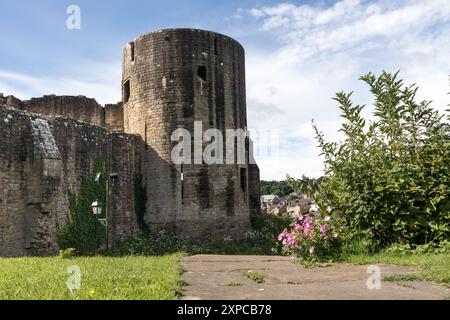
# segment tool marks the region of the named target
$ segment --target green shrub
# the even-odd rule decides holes
[[[95,216],[93,215],[91,206],[94,201],[97,200],[104,204],[106,203],[106,174],[104,162],[98,157],[95,162],[93,172],[87,177],[83,181],[78,195],[72,194],[69,195],[69,209],[70,213],[68,223],[57,230],[57,243],[62,250],[70,248],[75,248],[78,254],[89,255],[94,253],[103,244],[105,244],[106,236],[105,227],[101,225]],[[95,177],[97,172],[102,172],[100,182],[95,182]],[[105,218],[105,207],[102,214]]]
[[[353,104],[351,100],[352,93],[338,92],[335,99],[340,105],[341,113],[344,120],[340,131],[346,136],[342,143],[326,142],[323,135],[314,124],[318,144],[325,158],[326,174],[319,188],[317,200],[322,206],[330,205],[345,218],[350,238],[354,235],[363,234],[382,246],[394,243],[422,244],[449,239],[450,231],[450,181],[449,177],[450,151],[450,126],[443,121],[443,116],[431,108],[428,101],[416,102],[417,89],[415,85],[407,86],[394,74],[384,72],[378,77],[370,73],[361,78],[370,88],[375,100],[374,111],[374,121],[366,122],[362,115],[365,106]]]

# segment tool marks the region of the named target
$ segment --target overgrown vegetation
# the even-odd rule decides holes
[[[179,240],[174,236],[165,232],[161,232],[157,234],[148,233],[143,235],[139,238],[127,241],[116,243],[113,249],[103,252],[106,255],[118,256],[129,255],[145,255],[149,256],[169,253],[182,252],[190,254],[238,254],[261,255],[272,255],[281,254],[282,250],[282,245],[276,240],[280,229],[282,230],[287,227],[291,223],[291,219],[287,217],[265,216],[267,215],[258,216],[251,216],[252,230],[247,232],[242,240],[233,240],[225,239],[220,242],[199,244]]]
[[[365,106],[353,104],[351,100],[352,93],[339,92],[335,99],[339,104],[344,122],[340,131],[346,136],[342,143],[326,142],[323,133],[314,125],[317,140],[325,158],[326,174],[319,188],[317,201],[324,207],[329,205],[345,219],[348,239],[358,237],[370,240],[372,246],[379,249],[394,243],[413,245],[438,242],[450,238],[450,181],[449,177],[450,151],[450,127],[441,114],[430,107],[430,101],[416,102],[417,89],[415,85],[405,86],[403,81],[398,78],[398,74],[383,73],[379,76],[369,73],[361,78],[370,88],[375,100],[374,121],[366,122],[362,115]]]
[[[69,193],[69,207],[70,213],[68,223],[60,228],[57,232],[57,243],[62,250],[74,248],[78,254],[86,255],[90,255],[96,252],[101,246],[105,244],[106,238],[106,234],[105,227],[101,225],[95,216],[93,215],[91,206],[93,202],[97,200],[105,205],[106,201],[106,174],[104,161],[98,156],[94,164],[93,173],[86,177],[82,183],[79,194]],[[95,182],[96,173],[101,172],[100,182]],[[105,209],[101,215],[105,216]]]

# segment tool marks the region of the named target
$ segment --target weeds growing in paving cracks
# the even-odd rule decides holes
[[[238,286],[243,286],[243,284],[239,282],[228,282],[221,285],[224,286],[233,287]]]
[[[256,283],[260,284],[265,283],[265,279],[264,276],[255,271],[251,270],[246,270],[245,272],[244,270],[242,274],[248,278]]]
[[[397,282],[396,284],[399,286],[401,286],[405,288],[411,289],[415,289],[417,288],[407,283]]]
[[[299,280],[293,280],[286,282],[290,285],[301,285],[303,282]]]

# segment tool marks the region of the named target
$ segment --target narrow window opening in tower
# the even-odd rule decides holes
[[[166,42],[170,41],[170,37],[166,36],[165,37],[165,41],[168,41]]]
[[[247,187],[247,179],[246,168],[241,168],[240,171],[240,176],[241,188],[242,192],[246,193]]]
[[[126,103],[129,101],[130,95],[131,94],[130,87],[130,81],[128,80],[124,82],[123,87],[123,102]]]
[[[214,42],[214,54],[217,55],[218,53],[218,41],[217,37],[215,37]]]
[[[202,79],[203,81],[207,81],[207,73],[206,66],[199,66],[198,69],[197,73],[198,77]]]
[[[135,44],[134,42],[130,42],[131,59],[132,62],[136,61],[135,60]]]

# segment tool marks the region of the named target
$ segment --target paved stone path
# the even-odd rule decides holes
[[[226,299],[248,300],[267,299],[450,299],[450,289],[444,286],[424,281],[410,281],[400,282],[382,281],[381,289],[369,290],[366,285],[367,279],[371,276],[367,272],[367,266],[358,266],[346,264],[341,264],[328,267],[305,268],[293,262],[287,257],[257,256],[231,256],[209,255],[198,255],[184,258],[182,264],[185,271],[183,276],[187,284],[184,290],[184,299],[189,300],[203,299],[207,300]],[[380,264],[381,276],[385,276],[415,272],[416,270],[410,268]],[[241,274],[247,270],[252,270],[264,276],[266,283],[258,284]]]

